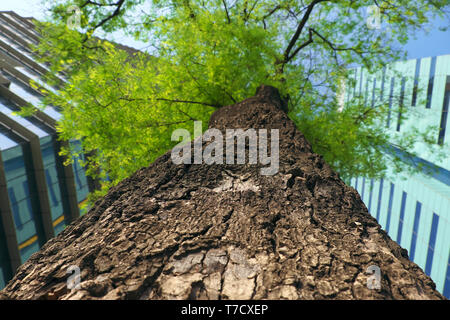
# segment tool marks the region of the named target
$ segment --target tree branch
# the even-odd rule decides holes
[[[262,17],[262,21],[264,26],[264,29],[266,29],[266,26],[265,19],[270,17],[272,15],[278,10],[282,8],[280,7],[282,6],[278,5],[276,6],[268,13]]]
[[[107,22],[120,14],[120,11],[125,1],[126,0],[118,0],[117,2],[110,5],[111,6],[116,6],[116,9],[113,11],[114,12],[103,19],[93,27],[89,29],[92,33],[93,32],[98,28],[99,28],[105,24]],[[88,40],[87,33],[86,33],[83,43],[87,41]],[[87,1],[90,2],[92,4],[98,5],[98,4]]]
[[[312,12],[315,6],[316,5],[321,2],[328,1],[326,0],[314,0],[308,7],[299,24],[285,51],[283,55],[283,60],[281,66],[281,72],[283,69],[285,64],[286,64],[291,51],[302,32],[306,24],[309,19]]]
[[[259,1],[260,0],[256,0],[253,4],[253,5],[248,12],[246,17],[245,20],[246,22],[255,8],[257,4]]]
[[[231,22],[231,21],[227,7],[226,2],[226,0],[222,0],[223,5],[225,10],[228,23],[229,25]]]
[[[220,108],[220,106],[218,105],[202,102],[193,101],[185,100],[172,99],[160,98],[155,99],[159,101],[164,101],[178,103],[196,104],[213,107],[216,108]]]
[[[145,127],[149,128],[156,127],[163,127],[172,126],[174,125],[187,123],[194,120],[187,119],[189,120],[183,120],[171,122],[153,122],[156,124],[150,124],[150,123],[145,125]]]
[[[216,108],[220,108],[221,107],[220,105],[212,104],[204,102],[193,101],[187,100],[172,99],[162,98],[157,98],[153,100],[162,101],[177,103],[197,104],[207,106]],[[141,99],[131,98],[121,97],[120,100],[131,101],[150,101],[153,99]]]
[[[90,4],[101,7],[113,6],[117,6],[118,4],[118,2],[114,3],[110,3],[104,4],[89,0],[88,0],[79,8],[84,8],[86,6]]]
[[[301,50],[303,49],[313,42],[313,40],[312,36],[313,36],[312,30],[310,27],[308,31],[309,33],[309,37],[307,41],[306,41],[296,49],[294,51],[288,58],[287,56],[286,63],[287,63]]]

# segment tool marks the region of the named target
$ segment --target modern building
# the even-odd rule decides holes
[[[450,299],[450,158],[440,159],[419,143],[413,151],[421,157],[414,157],[402,150],[394,148],[394,152],[404,160],[424,168],[422,172],[407,177],[391,174],[396,178],[379,180],[367,179],[363,177],[353,178],[349,183],[357,190],[372,216],[374,216],[390,237],[408,251],[410,259],[419,265],[436,282],[437,290]],[[363,96],[365,103],[373,103],[383,102],[388,104],[391,111],[384,124],[392,137],[402,134],[414,125],[423,129],[429,125],[435,125],[439,130],[435,137],[435,143],[450,152],[450,121],[448,115],[450,100],[450,55],[439,56],[405,61],[392,64],[374,74],[370,74],[363,68],[354,69],[356,85],[347,90],[341,100],[346,101],[357,95]],[[414,112],[409,119],[401,121],[401,108],[413,108]],[[400,108],[393,108],[396,103]]]
[[[54,124],[61,116],[57,107],[49,107],[29,117],[16,116],[15,112],[29,103],[36,105],[42,98],[41,94],[30,86],[31,78],[49,90],[55,90],[43,82],[42,77],[48,70],[47,66],[37,62],[29,48],[30,44],[37,44],[39,37],[32,19],[22,17],[12,12],[0,12],[0,290],[11,279],[16,269],[23,263],[47,241],[62,231],[64,227],[80,215],[80,205],[86,200],[88,192],[93,189],[93,182],[86,177],[84,168],[76,161],[73,165],[63,166],[63,159],[59,154],[61,147],[71,144],[75,149],[81,146],[79,141],[65,142],[58,140]]]

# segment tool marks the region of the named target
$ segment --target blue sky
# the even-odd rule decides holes
[[[408,53],[408,58],[412,59],[440,55],[450,54],[450,30],[444,32],[439,30],[440,26],[448,25],[449,21],[437,20],[430,29],[428,34],[423,31],[416,35],[416,39],[411,39],[405,47]],[[23,16],[32,16],[36,18],[44,18],[44,13],[40,4],[42,0],[2,0],[0,4],[0,10],[12,10]],[[120,33],[117,33],[107,38],[139,49],[147,47],[145,43],[134,41],[134,39],[127,37]]]
[[[450,30],[444,32],[439,30],[439,27],[448,26],[450,21],[439,20],[435,20],[428,34],[423,31],[416,35],[416,39],[411,39],[406,46],[406,49],[408,53],[408,58],[412,59],[417,58],[450,54]]]

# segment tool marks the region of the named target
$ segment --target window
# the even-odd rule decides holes
[[[400,244],[401,242],[402,233],[404,218],[405,208],[407,196],[407,193],[403,191],[402,196],[401,206],[400,213],[399,222],[397,236],[397,243]]]
[[[28,196],[26,199],[26,204],[27,210],[30,214],[30,219],[36,220],[35,214],[35,210],[33,210],[32,199],[30,199],[34,196],[32,194],[28,194]],[[28,184],[28,180],[26,180],[22,182],[22,186],[25,193],[30,192],[30,188]]]
[[[417,201],[416,205],[415,216],[414,221],[412,238],[411,242],[410,253],[410,258],[413,262],[415,257],[415,252],[417,239],[419,226],[421,210],[421,202]]]
[[[53,206],[57,206],[59,204],[59,200],[56,193],[54,189],[54,184],[52,181],[51,175],[50,174],[49,169],[45,169],[45,174],[47,181],[47,185],[49,192],[51,200],[52,200]]]
[[[380,100],[383,101],[384,95],[385,76],[386,72],[386,67],[383,67],[382,76],[381,84],[380,95]]]
[[[368,204],[368,211],[371,212],[372,196],[373,192],[374,180],[372,179],[371,178],[370,185],[369,201]]]
[[[366,81],[365,91],[364,100],[364,106],[368,105],[367,104],[367,102],[369,91],[368,93],[369,87],[369,78],[367,78]]]
[[[11,187],[8,188],[8,193],[10,201],[12,208],[14,221],[16,226],[16,228],[21,228],[23,224],[21,217],[19,213],[19,208],[17,204],[18,201],[17,200],[14,191],[15,190]]]
[[[349,80],[349,88],[347,96],[347,105],[352,97],[353,98],[354,98],[356,90],[356,79],[357,69],[352,69],[351,74],[353,75],[354,73],[354,81]],[[350,85],[351,83],[351,87]]]
[[[50,136],[49,137],[41,140],[41,144],[42,156],[44,167],[44,171],[47,188],[50,202],[50,207],[53,220],[57,218],[62,215],[64,210],[63,205],[62,194],[61,190],[62,183],[61,178],[58,174],[57,164],[56,153],[54,146],[54,137]]]
[[[434,252],[438,229],[439,217],[436,213],[433,213],[433,216],[431,229],[428,247],[426,264],[425,268],[425,272],[429,277],[432,269],[432,265]]]
[[[381,206],[382,196],[383,188],[383,184],[384,180],[382,178],[380,181],[379,193],[378,196],[377,212],[376,216],[376,220],[379,221],[380,212]]]
[[[8,280],[12,279],[11,269],[9,261],[9,254],[6,239],[4,232],[4,227],[2,223],[1,218],[0,220],[0,290],[4,288],[6,285]]]
[[[39,225],[36,214],[39,212],[35,201],[37,193],[32,183],[28,184],[31,172],[30,167],[31,160],[29,157],[29,151],[25,144],[17,148],[6,150],[10,152],[2,152],[7,188],[16,231],[17,242],[21,244],[37,234],[39,230]]]
[[[393,76],[391,79],[390,87],[389,102],[388,109],[388,113],[386,127],[388,128],[390,125],[390,119],[392,106],[393,98],[394,91],[395,79]]]
[[[82,202],[86,198],[89,191],[88,188],[87,178],[85,174],[85,170],[79,162],[80,159],[83,163],[85,160],[84,155],[82,151],[81,141],[72,141],[70,142],[72,149],[73,147],[74,152],[80,154],[76,158],[75,156],[72,168],[74,172],[75,181],[76,185],[76,189],[78,202]]]
[[[365,185],[365,177],[363,177],[362,184],[361,198],[364,202]]]
[[[404,98],[405,88],[406,79],[404,76],[401,81],[401,91],[399,99],[399,108],[397,126],[396,131],[400,131],[400,128],[402,120],[402,111],[404,102]]]
[[[415,72],[414,83],[412,99],[412,106],[416,106],[417,96],[418,86],[420,70],[421,59],[417,59],[416,62]]]
[[[394,187],[395,187],[393,183],[391,183],[390,186],[390,190],[388,206],[387,219],[386,224],[386,228],[385,228],[387,233],[389,233],[390,223],[392,209],[392,205],[394,192]]]
[[[447,119],[450,101],[450,76],[447,76],[446,80],[446,84],[442,112],[440,126],[439,134],[438,139],[438,144],[443,146],[446,130]]]
[[[376,78],[374,78],[373,83],[372,99],[371,103],[371,107],[374,108],[375,103],[375,99],[376,83]]]
[[[450,299],[450,252],[449,255],[447,267],[446,276],[445,280],[444,285],[443,295],[449,299]]]
[[[76,185],[77,189],[78,189],[82,188],[83,184],[81,180],[80,173],[81,169],[80,165],[78,161],[78,157],[74,157],[73,166],[74,174],[76,181]]]
[[[426,108],[431,108],[431,104],[433,89],[435,72],[436,68],[436,57],[433,57],[431,61],[430,72],[428,87],[427,91],[427,95]]]
[[[390,144],[388,151],[393,153],[405,162],[419,169],[426,174],[443,183],[450,187],[450,171],[436,165],[430,162],[419,157],[417,157],[398,148]]]
[[[360,74],[359,89],[359,95],[357,96],[361,96],[362,91],[362,87],[363,73],[363,68],[361,68]]]

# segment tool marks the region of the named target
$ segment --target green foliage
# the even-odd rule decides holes
[[[387,63],[403,57],[403,52],[393,43],[405,43],[409,36],[449,6],[450,1],[396,1],[395,7],[387,1],[323,1],[263,0],[246,1],[157,0],[151,1],[59,0],[52,2],[52,21],[40,24],[44,39],[36,49],[53,70],[48,79],[60,87],[57,94],[48,92],[43,105],[59,105],[62,109],[63,117],[58,126],[62,139],[82,139],[91,175],[110,178],[110,182],[104,181],[104,190],[128,176],[139,168],[147,165],[176,144],[170,138],[173,129],[183,127],[192,131],[194,120],[202,120],[206,127],[210,115],[217,108],[237,102],[252,95],[260,84],[274,85],[290,97],[289,114],[319,153],[345,178],[352,176],[380,177],[385,175],[389,163],[393,162],[400,170],[409,169],[397,158],[386,156],[383,149],[391,138],[381,123],[386,119],[387,107],[382,102],[369,110],[362,99],[352,99],[340,113],[336,97],[340,81],[352,83],[350,66],[363,65],[370,70],[376,70]],[[108,32],[121,31],[149,44],[149,53],[128,54],[110,43],[94,37],[95,32]],[[377,3],[382,11],[382,29],[369,29],[366,24],[366,7]],[[397,139],[399,146],[411,149],[418,138],[426,143],[430,133],[411,130],[403,140]],[[77,4],[82,14],[78,30],[70,30],[65,23],[70,16],[66,8]],[[63,84],[56,76],[57,72],[65,74],[67,82]]]

